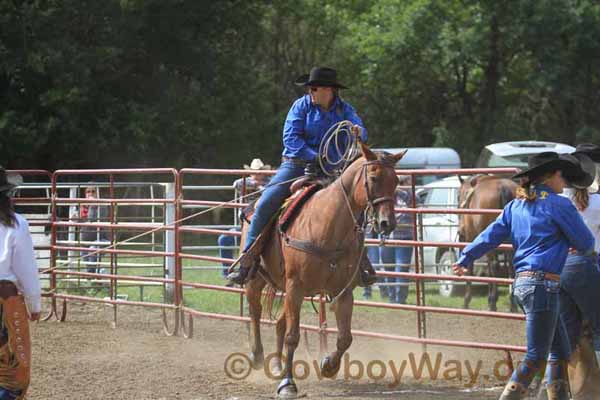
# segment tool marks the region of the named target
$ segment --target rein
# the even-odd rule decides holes
[[[373,165],[388,166],[388,164],[380,160],[375,160],[371,161],[367,161],[363,163],[359,177],[364,174],[364,182],[365,192],[367,196],[367,206],[365,211],[374,210],[375,206],[378,204],[386,202],[395,202],[394,198],[390,196],[384,196],[373,199],[369,187],[366,170],[369,165]],[[355,226],[355,230],[362,233],[368,223],[368,218],[365,218],[361,226],[355,217],[351,207],[348,193],[343,183],[343,181],[340,177],[339,181],[345,201]]]
[[[361,167],[361,171],[358,178],[362,175],[364,176],[364,185],[367,198],[367,206],[365,210],[365,216],[361,226],[357,221],[352,210],[348,194],[341,178],[339,180],[346,205],[355,225],[355,231],[359,234],[363,234],[366,226],[369,222],[368,214],[370,209],[372,219],[375,219],[374,213],[375,205],[386,202],[395,202],[394,198],[389,196],[384,196],[373,199],[370,192],[368,182],[366,171],[368,166],[371,165],[390,166],[390,164],[380,160],[374,160],[372,161],[366,161]],[[364,237],[360,253],[356,263],[356,267],[352,275],[342,290],[335,296],[331,299],[331,303],[335,304],[340,297],[348,290],[350,286],[355,279],[357,274],[360,269],[360,262],[363,257],[365,249]]]

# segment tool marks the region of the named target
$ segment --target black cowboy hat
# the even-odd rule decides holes
[[[600,163],[600,146],[594,144],[588,143],[583,143],[576,146],[576,151],[572,154],[576,155],[577,154],[584,154],[588,156],[593,162]]]
[[[311,69],[310,74],[304,74],[296,79],[295,84],[299,86],[321,86],[339,88],[344,89],[348,88],[337,81],[337,73],[335,69],[324,67],[315,67]]]
[[[585,161],[586,167],[584,168],[579,158],[569,154],[558,154],[554,152],[543,152],[529,156],[528,163],[528,169],[514,175],[513,178],[520,178],[527,177],[532,180],[550,172],[561,170],[566,181],[575,188],[586,188],[591,185],[594,179],[594,175],[588,172],[589,164]]]
[[[13,184],[9,182],[8,181],[6,171],[1,165],[0,168],[0,193],[9,192],[17,187]]]
[[[575,153],[564,155],[565,156],[576,158],[579,163],[580,170],[575,176],[571,176],[567,171],[563,175],[567,181],[575,188],[580,189],[584,189],[592,185],[595,179],[596,173],[596,169],[594,161],[587,155],[583,153],[573,152]]]

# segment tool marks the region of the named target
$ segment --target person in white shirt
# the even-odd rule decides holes
[[[11,201],[11,196],[17,187],[7,181],[6,171],[0,166],[0,399],[24,399],[30,379],[31,347],[29,331],[29,320],[34,321],[39,320],[41,309],[41,287],[35,257],[32,240],[26,219],[14,212]]]
[[[571,358],[569,362],[576,369],[574,382],[570,382],[572,396],[576,394],[582,398],[596,398],[600,388],[600,384],[597,380],[599,370],[592,366],[582,367],[583,360],[594,359],[582,353],[589,350],[582,342],[584,321],[588,321],[592,336],[592,344],[595,351],[597,362],[600,363],[600,270],[598,255],[600,248],[600,195],[598,191],[598,179],[600,178],[596,172],[596,166],[600,161],[600,146],[585,144],[577,146],[576,151],[573,155],[577,157],[586,170],[592,175],[596,175],[593,183],[588,189],[565,189],[562,195],[569,198],[578,210],[585,224],[595,237],[594,253],[584,254],[574,251],[570,251],[560,276],[560,283],[561,287],[559,299],[560,309],[560,317],[564,324],[571,347]],[[576,379],[588,375],[592,374],[584,379]],[[585,381],[584,385],[577,381]],[[578,351],[579,355],[573,358]]]

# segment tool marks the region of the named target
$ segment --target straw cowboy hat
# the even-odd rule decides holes
[[[592,170],[593,163],[590,158],[584,155],[576,157],[570,154],[558,154],[554,152],[542,152],[529,157],[528,162],[528,169],[514,175],[513,178],[522,178],[527,177],[531,180],[538,178],[547,173],[553,172],[560,169],[564,178],[570,185],[576,188],[586,188],[594,181],[595,167]]]
[[[335,69],[324,67],[315,67],[311,69],[310,74],[304,74],[296,79],[295,84],[299,86],[316,86],[331,87],[343,89],[347,89],[348,88],[337,81],[337,73]]]
[[[250,164],[251,165],[244,164],[244,169],[255,170],[270,170],[271,166],[267,164],[264,164],[261,159],[257,158],[254,158]]]
[[[16,188],[17,186],[9,181],[7,175],[6,171],[1,165],[0,168],[0,193],[9,192]]]

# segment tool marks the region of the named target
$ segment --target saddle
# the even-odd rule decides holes
[[[278,212],[274,217],[275,220],[278,220],[278,224],[280,231],[285,232],[289,227],[299,213],[304,204],[319,190],[323,187],[317,183],[313,183],[309,185],[301,187],[290,196],[284,203]],[[257,199],[251,203],[241,211],[240,217],[246,222],[250,223],[254,214]],[[268,224],[266,228],[270,227],[273,224]]]

